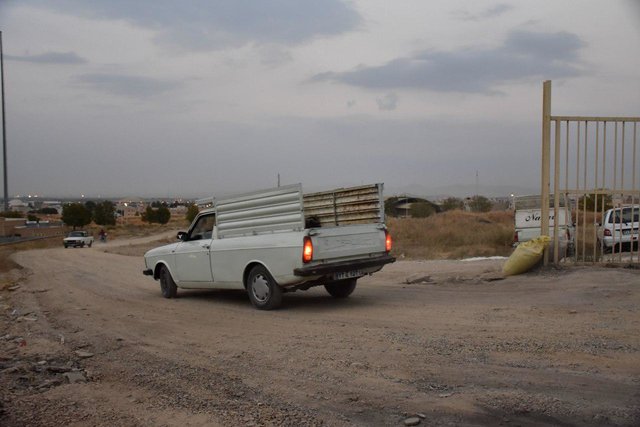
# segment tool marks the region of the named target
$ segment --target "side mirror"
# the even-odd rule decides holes
[[[187,232],[181,231],[177,233],[177,239],[183,241],[185,241],[187,237]]]

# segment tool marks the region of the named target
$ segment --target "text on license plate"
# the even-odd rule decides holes
[[[336,273],[333,274],[333,279],[336,280],[341,280],[359,277],[364,276],[364,273],[360,270],[351,270],[353,271],[348,271]]]

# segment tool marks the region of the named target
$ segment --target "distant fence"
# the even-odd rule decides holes
[[[14,236],[10,237],[0,237],[0,246],[4,246],[15,245],[30,242],[51,239],[60,238],[66,234],[64,233],[54,235],[46,236],[24,237],[18,237]]]
[[[554,217],[558,216],[560,195],[571,200],[574,208],[573,213],[575,250],[568,259],[578,263],[640,263],[640,249],[638,245],[638,224],[625,225],[625,245],[614,241],[610,250],[604,243],[604,230],[601,226],[604,214],[610,208],[629,206],[634,210],[640,202],[640,165],[638,143],[638,124],[640,117],[613,117],[551,116],[551,81],[545,81],[543,89],[542,164],[541,182],[542,234],[549,235],[550,193],[554,194]],[[557,222],[554,226],[554,237],[553,254],[546,254],[545,263],[550,259],[557,264],[564,254],[559,253]],[[623,229],[621,222],[613,224],[613,236],[615,240],[616,227]]]

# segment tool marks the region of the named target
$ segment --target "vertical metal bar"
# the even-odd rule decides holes
[[[582,210],[584,210],[586,206],[586,194],[580,194],[580,181],[579,179],[580,161],[581,135],[580,122],[576,120],[576,182],[575,187],[578,192],[579,196],[578,200],[579,200],[578,206],[576,210],[576,227],[574,232],[576,237],[576,253],[580,253],[580,245],[578,245],[578,237],[580,234],[581,227],[580,222],[580,201],[582,201]],[[581,254],[583,261],[585,256],[584,252],[581,252]]]
[[[624,207],[626,196],[624,184],[625,158],[625,121],[621,121],[621,147],[620,170],[620,185],[622,201],[622,204]],[[622,261],[622,243],[621,244],[620,257],[620,261]],[[633,251],[633,245],[631,242],[629,251]],[[633,228],[632,228],[630,238],[632,240]],[[622,229],[620,238],[622,242]]]
[[[633,149],[632,172],[632,206],[636,206],[635,192],[637,187],[636,186],[637,157],[637,122],[634,122],[633,129]],[[636,257],[638,262],[640,262],[640,228],[638,234],[637,250]],[[631,262],[633,262],[633,249],[632,247]],[[640,206],[640,196],[638,199],[638,203]],[[635,214],[632,212],[634,216]]]
[[[588,194],[586,192],[587,188],[587,164],[588,142],[588,121],[585,121],[584,142],[584,172],[583,187],[585,190],[585,196]],[[586,256],[586,220],[587,216],[586,201],[585,197],[585,208],[583,210],[583,217],[582,240],[582,249],[583,257]]]
[[[560,140],[561,122],[557,119],[555,123],[554,170],[554,200],[553,219],[554,217],[553,226],[553,231],[554,235],[553,239],[554,245],[553,256],[554,264],[558,264],[559,260],[559,242],[558,223],[559,201],[559,184],[560,162]]]
[[[548,80],[543,82],[542,129],[542,149],[541,188],[541,235],[549,235],[549,216],[550,166],[550,146],[551,88],[551,81]],[[546,266],[548,263],[548,251],[545,251],[543,264]]]
[[[620,184],[620,188],[624,191],[624,182],[625,160],[625,132],[626,122],[622,121],[621,125],[622,129],[621,144],[621,171],[620,176],[621,180]],[[624,200],[623,198],[623,202],[624,204]]]
[[[598,174],[599,166],[598,162],[599,158],[599,121],[596,121],[596,127],[595,134],[596,132],[595,143],[594,180],[595,197],[594,214],[594,222],[596,217],[598,213],[598,203],[600,196],[598,189]],[[596,262],[597,252],[597,229],[594,223],[593,231],[593,250],[592,259],[594,263]]]
[[[618,123],[616,120],[614,131],[614,159],[613,190],[615,195],[618,188],[617,184],[618,170]],[[612,252],[615,256],[616,240],[616,232],[615,228],[616,224],[614,222],[613,243],[613,250]],[[621,239],[621,227],[622,215],[623,211],[621,210],[618,216],[620,233],[620,241]],[[621,244],[618,254],[621,259],[622,246]]]
[[[569,196],[568,192],[569,184],[568,186],[569,166],[569,142],[570,138],[569,131],[570,123],[567,119],[566,124],[565,153],[565,166],[564,170],[565,184],[564,182],[565,221],[567,221],[567,229],[569,229],[569,224],[573,223],[573,219],[569,215]],[[576,253],[575,246],[573,246],[573,252],[574,262],[577,262],[577,257]],[[575,235],[572,233],[568,242],[569,245],[571,239],[575,239]]]
[[[618,154],[618,122],[614,122],[614,150],[613,183],[613,190],[615,191],[617,188],[617,178],[618,170],[617,166]]]
[[[603,123],[603,150],[602,173],[602,188],[606,190],[606,156],[607,134],[607,123],[605,120]],[[604,227],[604,219],[606,195],[603,198],[602,211],[601,216],[601,220]],[[603,261],[604,259],[604,239],[602,239],[601,244],[601,252],[603,255]]]
[[[2,119],[3,152],[3,166],[4,200],[4,210],[9,212],[8,178],[7,153],[6,125],[5,114],[5,102],[4,79],[3,51],[2,44],[2,31],[0,31],[0,75],[1,97]]]

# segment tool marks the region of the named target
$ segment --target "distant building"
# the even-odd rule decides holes
[[[32,208],[29,204],[24,202],[20,199],[15,199],[9,200],[9,210],[23,213],[27,213]]]
[[[124,199],[121,199],[115,202],[115,207],[116,213],[122,220],[126,221],[127,219],[140,216],[145,211],[147,204],[142,198],[128,198]]]
[[[438,213],[442,210],[440,206],[426,199],[407,195],[408,196],[395,196],[388,198],[385,202],[385,211],[387,215],[398,217],[411,217],[413,208],[415,211],[416,205],[427,205],[434,213]]]

